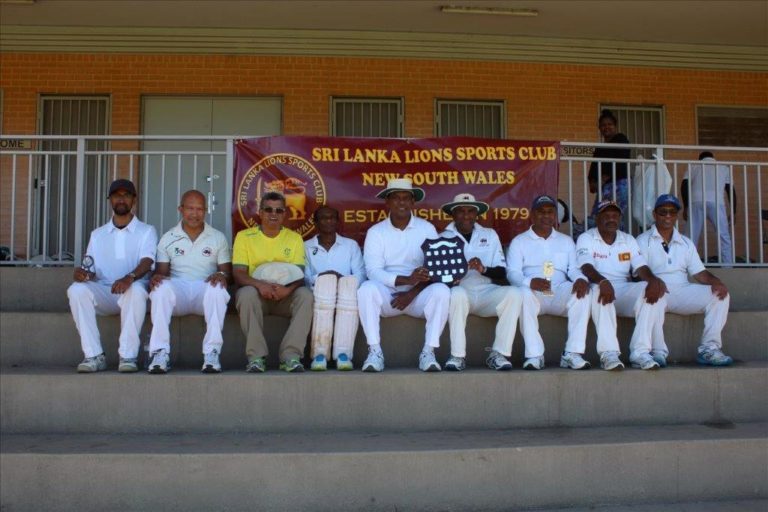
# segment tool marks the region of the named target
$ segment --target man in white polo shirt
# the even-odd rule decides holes
[[[726,323],[730,300],[727,287],[715,276],[706,270],[698,254],[694,243],[675,228],[681,206],[679,200],[673,195],[665,194],[658,197],[653,211],[655,226],[638,236],[637,240],[640,250],[654,274],[664,281],[669,290],[666,311],[684,315],[704,313],[704,328],[698,349],[697,360],[700,365],[724,366],[732,364],[732,358],[722,352],[722,331]],[[661,326],[657,325],[653,331],[652,343],[653,347],[652,356],[661,367],[666,366],[668,351]],[[698,283],[689,283],[689,277],[693,278]]]
[[[533,201],[531,209],[532,226],[528,230],[515,237],[509,246],[507,258],[507,278],[513,285],[521,287],[523,292],[521,327],[526,349],[526,358],[529,352],[535,358],[532,366],[543,366],[544,343],[539,331],[538,314],[550,314],[568,317],[568,336],[560,363],[561,368],[588,369],[591,365],[583,359],[590,306],[590,294],[589,283],[577,265],[575,245],[571,238],[555,230],[557,219],[557,203],[551,196],[541,195]]]
[[[441,367],[435,359],[434,348],[439,347],[439,339],[447,321],[450,299],[450,290],[444,283],[431,283],[428,271],[423,265],[424,257],[421,245],[426,239],[437,239],[437,233],[433,225],[412,215],[414,203],[423,200],[424,193],[422,189],[413,187],[410,179],[393,179],[376,197],[386,200],[389,217],[373,226],[367,232],[363,253],[368,280],[358,289],[358,300],[361,323],[369,346],[369,353],[362,369],[368,372],[379,372],[384,370],[384,358],[380,341],[380,318],[403,314],[426,319],[425,343],[419,358],[419,368],[423,371],[440,371]]]
[[[80,336],[85,359],[78,367],[78,372],[89,373],[106,370],[106,359],[103,351],[95,315],[106,315],[121,314],[121,329],[119,339],[119,372],[134,372],[138,371],[137,360],[140,344],[139,334],[146,315],[147,282],[144,278],[151,269],[155,256],[157,237],[154,227],[140,221],[132,212],[137,196],[134,184],[130,180],[118,179],[110,185],[108,196],[113,212],[112,219],[106,224],[94,230],[91,235],[82,267],[75,268],[74,282],[67,290],[71,311]]]
[[[628,234],[618,230],[622,211],[617,204],[609,200],[603,200],[597,206],[597,227],[589,230],[577,239],[577,261],[583,273],[592,283],[592,318],[597,331],[597,348],[603,370],[619,370],[625,365],[619,360],[620,351],[617,336],[617,326],[616,315],[635,318],[635,327],[630,343],[630,362],[633,367],[649,370],[660,367],[651,355],[652,346],[651,338],[654,328],[663,326],[666,288],[664,282],[655,276],[640,253],[636,240]],[[630,282],[632,275],[639,277],[643,282]]]
[[[219,357],[223,343],[222,332],[229,295],[226,289],[231,277],[231,252],[225,235],[204,222],[207,211],[205,195],[196,190],[189,190],[182,195],[179,211],[182,217],[180,223],[163,235],[158,244],[156,270],[150,282],[151,316],[153,325],[149,347],[152,359],[148,369],[149,373],[164,374],[169,370],[170,344],[169,324],[172,316],[180,316],[192,314],[203,315],[206,322],[206,332],[203,339],[203,361],[202,372],[217,373],[221,371]]]
[[[339,211],[328,206],[323,206],[314,211],[313,215],[318,234],[304,243],[306,263],[304,271],[307,286],[314,291],[314,308],[311,338],[311,371],[326,371],[330,349],[333,343],[333,356],[338,370],[344,371],[353,370],[352,359],[355,339],[359,322],[357,302],[357,291],[360,285],[366,278],[362,253],[358,244],[354,240],[338,235]]]
[[[457,286],[451,288],[449,323],[451,346],[451,356],[445,364],[445,370],[460,371],[466,368],[466,324],[469,313],[484,317],[498,316],[494,342],[485,363],[490,369],[502,371],[509,370],[513,367],[509,360],[516,331],[522,299],[520,290],[511,286],[494,285],[493,280],[503,280],[505,276],[505,258],[498,235],[494,230],[477,224],[477,218],[488,211],[489,205],[476,199],[472,194],[464,193],[455,196],[453,201],[445,204],[440,208],[454,219],[440,236],[446,238],[459,237],[464,243],[464,254],[468,263],[468,270]],[[526,365],[535,363],[527,360]]]

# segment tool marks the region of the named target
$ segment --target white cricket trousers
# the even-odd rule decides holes
[[[327,359],[333,344],[333,359],[337,361],[339,354],[344,354],[352,359],[355,339],[359,324],[359,316],[357,304],[358,279],[354,276],[344,276],[340,278],[332,274],[325,274],[317,277],[313,290],[314,300],[313,320],[311,335],[311,358],[322,355]]]
[[[612,304],[603,305],[598,302],[599,288],[595,283],[591,286],[592,317],[597,333],[597,350],[598,354],[608,351],[620,351],[617,335],[617,316],[628,317],[635,317],[635,327],[630,342],[630,360],[633,361],[645,354],[649,354],[652,349],[652,336],[653,330],[657,324],[659,329],[663,327],[666,298],[662,297],[654,304],[646,303],[644,295],[647,282],[635,282],[617,283],[611,282],[615,292],[616,299]]]
[[[730,225],[726,213],[726,206],[723,199],[718,205],[714,201],[700,202],[693,202],[689,208],[690,232],[694,245],[698,245],[698,241],[705,226],[705,216],[715,229],[719,228],[720,253],[720,263],[733,263],[733,258],[730,229]]]
[[[726,323],[730,300],[730,294],[722,300],[712,293],[710,285],[687,283],[688,284],[670,285],[666,300],[667,304],[666,311],[682,315],[687,315],[704,313],[704,327],[698,351],[715,348],[722,349],[722,331]],[[668,355],[668,350],[665,342],[663,329],[663,325],[655,325],[653,332],[653,350]]]
[[[150,293],[152,328],[150,339],[149,352],[153,353],[162,349],[170,354],[170,335],[169,326],[172,316],[197,315],[202,315],[206,323],[206,332],[203,339],[202,354],[208,354],[215,350],[220,353],[223,342],[222,331],[230,295],[224,287],[214,286],[202,280],[191,281],[174,278],[164,280]]]
[[[580,299],[572,292],[573,282],[565,281],[552,288],[553,295],[546,295],[528,288],[523,288],[523,295],[521,323],[522,334],[525,342],[526,358],[544,355],[545,346],[539,330],[538,316],[542,314],[549,314],[568,318],[568,337],[563,351],[584,354],[586,349],[586,334],[590,315],[591,297],[591,289],[585,296]]]
[[[80,336],[82,349],[86,358],[94,357],[103,353],[101,341],[95,315],[111,315],[120,314],[121,322],[121,328],[119,338],[119,357],[125,359],[137,359],[140,345],[140,331],[146,315],[147,299],[148,295],[145,282],[139,281],[133,283],[124,294],[111,294],[111,286],[90,281],[74,283],[68,288],[67,293],[73,318]]]
[[[466,357],[466,328],[467,318],[470,313],[482,317],[498,317],[494,341],[492,349],[508,357],[511,356],[512,347],[515,336],[522,303],[522,294],[519,288],[508,286],[502,286],[486,283],[476,285],[469,283],[455,286],[450,290],[449,326],[451,345],[451,355],[457,357]],[[528,347],[526,343],[526,352]]]
[[[445,326],[448,316],[450,300],[450,289],[443,283],[433,283],[420,292],[414,300],[402,311],[392,307],[390,303],[396,290],[376,281],[369,280],[364,282],[358,290],[358,303],[360,319],[367,341],[368,345],[380,345],[380,318],[397,316],[404,314],[426,320],[425,337],[425,346],[439,347],[440,336]]]

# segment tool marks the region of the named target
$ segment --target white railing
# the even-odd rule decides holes
[[[178,222],[176,207],[181,193],[191,187],[208,193],[208,222],[229,235],[231,231],[233,137],[135,136],[92,136],[70,137],[18,135],[2,137],[3,141],[25,141],[25,147],[2,147],[0,159],[0,265],[70,265],[81,260],[89,232],[109,219],[110,213],[105,191],[113,178],[124,177],[134,180],[140,191],[138,209],[141,219],[153,224],[161,234]],[[639,180],[650,179],[657,192],[670,192],[680,197],[680,185],[689,165],[698,163],[698,153],[704,150],[712,151],[720,163],[728,166],[731,180],[730,195],[725,202],[729,219],[725,225],[706,226],[699,242],[700,255],[709,265],[748,266],[768,266],[765,250],[767,237],[763,225],[768,199],[765,173],[768,168],[768,148],[629,145],[624,146],[577,142],[562,142],[566,156],[571,149],[600,146],[627,147],[638,153],[655,154],[659,160],[614,160],[596,159],[583,155],[561,157],[559,198],[569,206],[570,216],[561,226],[561,230],[572,235],[578,233],[579,226],[569,220],[575,218],[585,225],[596,196],[588,191],[587,175],[592,161],[601,161],[615,179],[616,163],[627,163],[630,177],[637,167]],[[653,209],[637,182],[630,179],[627,183],[627,210],[625,230],[637,234],[651,225],[647,217],[638,219],[630,213]],[[722,258],[721,234],[726,230],[731,236],[730,258]],[[684,234],[691,236],[691,227],[680,218],[679,227]],[[669,179],[665,180],[659,171],[662,162],[669,170]],[[717,209],[723,198],[714,198]],[[611,193],[617,193],[614,178]],[[738,206],[734,209],[734,195]]]

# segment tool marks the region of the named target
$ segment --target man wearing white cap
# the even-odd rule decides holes
[[[630,343],[630,362],[633,367],[649,370],[659,368],[659,364],[651,356],[652,345],[651,338],[654,329],[663,327],[666,289],[665,283],[653,274],[639,250],[636,240],[630,235],[618,230],[622,211],[614,201],[604,200],[597,204],[596,226],[580,236],[577,241],[577,261],[583,273],[594,286],[591,293],[592,317],[597,333],[597,348],[603,370],[617,370],[625,367],[619,358],[620,353],[617,335],[617,315],[635,318],[635,327]],[[639,277],[643,282],[630,282],[632,275]]]
[[[403,314],[426,319],[425,343],[419,358],[419,368],[423,371],[440,371],[441,367],[435,359],[434,348],[439,347],[439,338],[447,320],[450,300],[450,289],[443,283],[431,283],[428,271],[423,265],[424,257],[421,245],[425,240],[438,238],[433,224],[412,215],[414,203],[422,200],[425,194],[422,189],[413,187],[410,179],[393,179],[376,197],[386,200],[389,217],[368,229],[364,247],[364,260],[368,280],[358,289],[358,302],[361,323],[369,346],[369,353],[362,369],[369,372],[381,372],[384,368],[384,359],[380,339],[380,318]]]
[[[665,282],[669,290],[666,310],[680,315],[704,314],[704,328],[698,349],[697,360],[700,365],[724,366],[732,364],[732,358],[722,352],[722,338],[721,333],[727,320],[730,300],[727,287],[715,276],[705,269],[692,240],[682,235],[675,227],[681,207],[680,201],[673,195],[666,194],[659,196],[655,204],[653,213],[655,226],[638,236],[637,240],[641,254],[645,257],[652,271]],[[652,357],[662,367],[666,366],[668,352],[662,327],[657,324],[653,331],[652,342]],[[699,284],[689,282],[689,277],[695,279]]]
[[[466,324],[469,313],[484,317],[498,317],[494,342],[486,361],[489,368],[502,371],[511,369],[510,357],[522,301],[521,292],[513,287],[493,284],[492,280],[505,279],[505,260],[500,240],[495,230],[477,225],[477,217],[487,212],[490,206],[486,203],[477,201],[472,194],[464,193],[456,196],[453,201],[441,206],[442,211],[452,216],[453,220],[439,236],[448,238],[459,237],[464,243],[464,253],[468,263],[468,272],[451,291],[449,322],[451,345],[451,356],[445,364],[446,370],[460,371],[466,368]]]
[[[333,356],[338,370],[344,371],[353,369],[352,359],[354,344],[359,322],[357,302],[357,291],[360,284],[366,280],[363,258],[359,245],[354,240],[338,235],[339,211],[328,206],[321,206],[312,214],[319,234],[304,243],[306,260],[305,273],[305,280],[308,287],[314,291],[314,310],[311,337],[311,371],[326,371],[329,354],[333,343]]]
[[[121,325],[119,340],[119,372],[138,372],[137,360],[140,344],[139,334],[145,318],[148,292],[146,276],[150,271],[155,258],[157,235],[154,227],[140,221],[132,212],[137,196],[134,184],[127,179],[118,179],[110,185],[108,199],[113,211],[112,219],[106,224],[94,230],[91,234],[83,264],[74,270],[74,282],[67,290],[72,315],[81,338],[81,343],[85,358],[76,370],[81,373],[90,373],[106,370],[106,359],[103,351],[95,315],[121,314]]]
[[[561,367],[576,369],[588,369],[591,365],[582,358],[585,351],[587,326],[589,321],[590,297],[589,283],[577,265],[575,245],[571,238],[555,230],[557,219],[557,203],[551,196],[541,195],[533,201],[531,209],[532,224],[530,228],[513,239],[509,247],[507,257],[507,278],[513,285],[522,287],[523,296],[521,328],[525,344],[527,364],[533,369],[541,369],[544,364],[544,343],[539,331],[538,314],[549,314],[568,317],[568,336],[560,363]]]

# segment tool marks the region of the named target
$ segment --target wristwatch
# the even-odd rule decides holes
[[[137,277],[135,273],[136,272],[131,272],[127,274],[127,276],[132,278],[134,281],[138,278]]]

